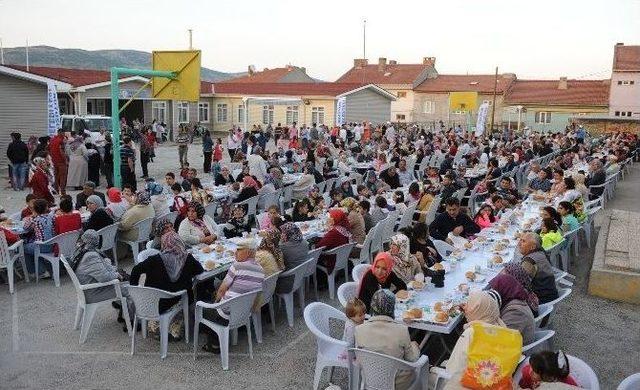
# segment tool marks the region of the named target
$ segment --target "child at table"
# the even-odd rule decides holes
[[[559,389],[578,389],[576,381],[570,375],[570,370],[568,358],[561,350],[556,353],[551,351],[542,351],[532,355],[528,363],[522,368],[522,377],[518,385],[523,389],[544,389],[548,388]],[[553,382],[553,387],[549,386]]]
[[[245,216],[245,212],[243,207],[238,205],[233,208],[231,217],[224,228],[223,231],[226,238],[241,237],[246,232],[250,232],[250,226]]]
[[[563,241],[564,239],[556,222],[551,218],[543,218],[541,228],[540,235],[542,242],[542,246],[545,251],[557,244]]]
[[[482,229],[488,228],[494,223],[495,223],[497,219],[494,215],[493,207],[488,204],[483,204],[476,214],[474,218],[474,222]]]
[[[356,297],[348,301],[345,307],[345,314],[347,318],[345,322],[345,326],[342,339],[344,341],[348,344],[345,351],[338,356],[342,360],[346,360],[348,356],[347,349],[355,347],[355,327],[364,323],[366,311],[366,306],[361,300]]]

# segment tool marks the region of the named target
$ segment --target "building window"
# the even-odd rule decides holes
[[[237,121],[240,123],[244,123],[245,119],[245,111],[244,104],[242,104],[237,107]]]
[[[492,105],[493,101],[491,100],[483,100],[483,104],[485,103],[489,105],[490,106]]]
[[[156,120],[160,123],[166,123],[166,102],[158,101],[153,101],[152,104],[152,119]]]
[[[312,107],[312,123],[320,124],[324,124],[325,116],[325,108],[323,107]]]
[[[66,99],[58,99],[59,101],[59,110],[61,115],[69,113],[68,112],[68,100]]]
[[[189,107],[188,102],[178,102],[177,105],[178,123],[188,123],[189,121]]]
[[[406,92],[402,91],[400,92],[398,92],[397,95],[398,98],[405,98],[406,96]]]
[[[615,116],[624,117],[630,117],[632,116],[632,112],[631,111],[627,112],[623,111],[615,111]]]
[[[535,123],[540,123],[544,124],[551,123],[551,113],[549,112],[536,112],[535,115]]]
[[[228,111],[227,104],[222,103],[224,104],[217,104],[217,122],[220,123],[226,123],[228,120]]]
[[[405,114],[396,114],[396,121],[405,121]]]
[[[297,124],[298,120],[298,106],[287,106],[286,113],[286,124],[288,125],[292,125],[295,121]]]
[[[435,109],[435,102],[430,101],[426,101],[424,102],[423,113],[428,114],[434,113]]]
[[[614,115],[616,116],[620,116],[620,111],[615,111]]]
[[[199,103],[198,104],[198,121],[204,123],[209,123],[210,119],[209,118],[209,103],[207,102],[201,102]]]
[[[96,100],[96,114],[101,115],[105,115],[106,111],[106,105],[105,100],[101,99],[97,99],[99,100]]]
[[[618,85],[634,85],[634,80],[620,80],[616,83],[618,83]]]
[[[272,105],[264,105],[263,108],[262,117],[262,121],[264,125],[272,124],[274,120],[274,106]]]

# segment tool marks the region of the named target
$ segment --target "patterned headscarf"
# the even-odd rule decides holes
[[[465,328],[469,327],[472,323],[477,321],[499,326],[506,326],[500,317],[500,308],[498,302],[486,291],[478,291],[470,293],[470,294],[464,309],[465,316],[468,322],[464,326]]]
[[[89,229],[82,234],[76,245],[74,253],[72,257],[72,268],[76,270],[81,261],[85,254],[91,251],[97,251],[100,246],[100,237],[96,231],[92,229]]]
[[[172,226],[174,225],[166,218],[161,218],[161,219],[155,222],[154,235],[156,237],[161,237],[167,225]]]
[[[197,216],[198,219],[202,219],[204,217],[205,213],[205,209],[201,203],[195,201],[191,201],[188,205],[188,208],[194,208],[196,212]]]
[[[162,194],[163,190],[164,190],[161,184],[158,183],[154,181],[150,181],[146,184],[145,189],[152,195],[158,195]]]
[[[265,232],[265,234],[262,239],[262,240],[257,249],[260,250],[264,250],[270,252],[274,257],[279,269],[281,270],[285,269],[285,266],[283,258],[283,252],[279,247],[279,243],[281,235],[278,230],[273,229]]]
[[[378,315],[386,316],[394,318],[395,306],[395,296],[390,290],[386,289],[379,289],[372,295],[370,307],[371,309],[371,315],[375,316]]]
[[[169,277],[172,282],[175,282],[179,277],[189,254],[186,250],[186,245],[175,231],[170,231],[161,236],[161,256],[164,266]]]
[[[509,273],[505,272],[506,273],[500,273],[489,282],[489,286],[500,294],[501,302],[501,308],[503,308],[506,304],[515,299],[525,301],[532,311],[537,312],[538,308],[538,301],[537,296],[531,294],[521,283],[521,282]]]
[[[334,223],[333,228],[337,230],[341,234],[346,237],[350,239],[351,238],[351,234],[349,230],[350,229],[350,225],[345,211],[339,208],[334,208],[329,210],[329,214],[332,219]]]
[[[284,244],[284,242],[302,242],[304,238],[298,226],[294,223],[290,222],[287,222],[280,226],[281,236],[281,240]]]
[[[376,276],[379,283],[384,283],[387,279],[389,275],[393,272],[394,263],[394,258],[390,253],[386,252],[379,252],[376,256],[371,266],[371,273],[379,263],[386,263],[387,272],[384,276],[382,280]]]
[[[340,202],[340,206],[347,209],[350,212],[356,210],[359,205],[359,204],[355,199],[351,197],[347,197]]]
[[[149,205],[151,201],[149,192],[145,190],[140,190],[136,192],[136,205]]]
[[[409,238],[405,235],[400,233],[391,237],[391,244],[399,247],[399,252],[394,255],[393,254],[395,263],[394,270],[401,279],[405,281],[411,281],[414,277],[413,273],[414,265],[411,259]]]

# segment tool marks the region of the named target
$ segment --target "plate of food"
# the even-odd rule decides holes
[[[208,260],[204,263],[203,267],[205,270],[210,271],[220,266],[219,265],[219,264],[212,260]]]
[[[443,271],[446,273],[448,273],[450,269],[451,268],[446,266],[442,263],[436,263],[430,268],[434,271]]]
[[[425,288],[426,284],[423,282],[413,280],[409,282],[408,281],[407,285],[409,289],[416,290],[422,290]]]
[[[397,302],[401,303],[405,303],[406,302],[410,299],[411,295],[410,295],[409,291],[405,290],[398,290],[395,295]]]
[[[420,308],[412,308],[403,312],[402,316],[403,320],[407,321],[411,321],[422,320],[424,316],[424,311]]]
[[[449,322],[450,318],[449,314],[447,312],[443,311],[435,311],[435,312],[432,317],[432,322],[439,324],[446,324]]]
[[[457,249],[455,250],[449,254],[449,257],[460,260],[464,258],[464,255],[462,251],[463,250]]]
[[[482,282],[486,279],[484,275],[481,275],[473,271],[467,271],[465,274],[466,279],[470,282],[474,282],[477,283]]]
[[[208,246],[205,246],[201,248],[201,252],[207,254],[212,252],[212,248],[211,247],[207,245]]]
[[[495,266],[500,266],[504,264],[504,260],[501,255],[496,255],[491,258],[491,263]]]

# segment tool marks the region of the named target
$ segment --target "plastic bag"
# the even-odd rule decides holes
[[[491,389],[496,390],[505,390],[512,389],[512,376],[518,364],[522,348],[522,335],[517,331],[503,327],[480,323],[473,323],[473,336],[470,341],[468,353],[467,367],[461,379],[461,384],[467,388],[477,390]]]

